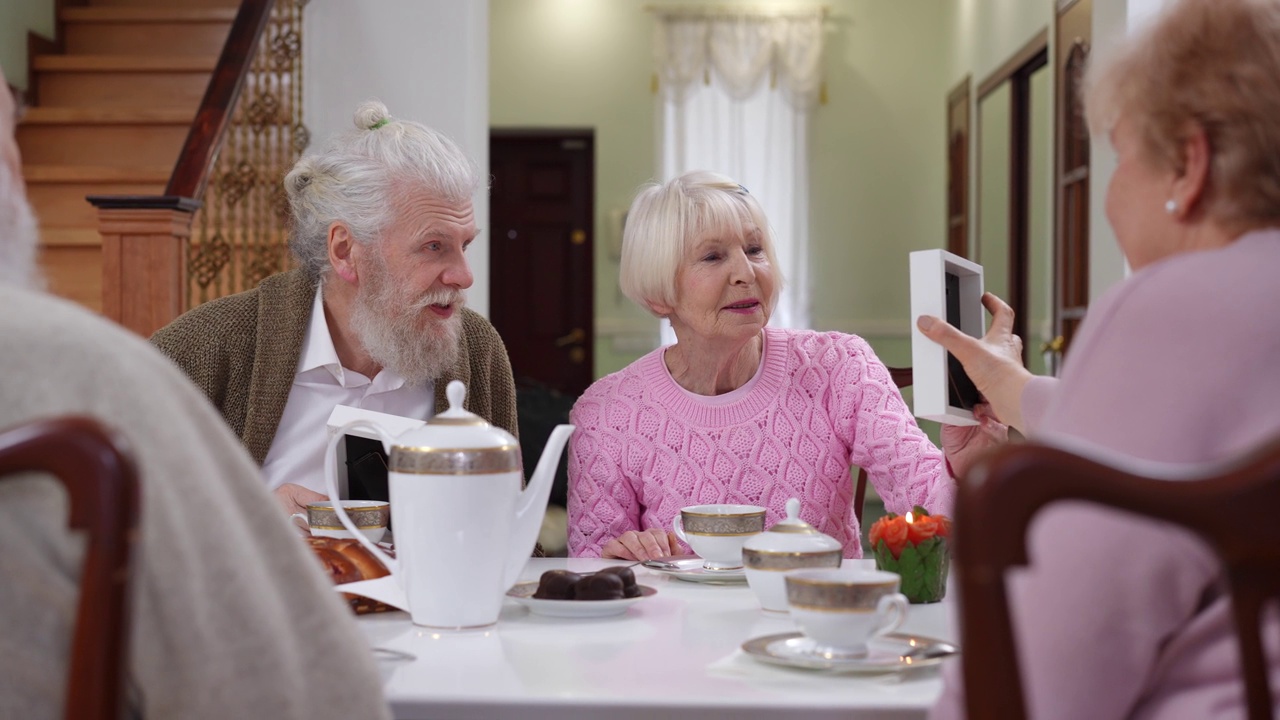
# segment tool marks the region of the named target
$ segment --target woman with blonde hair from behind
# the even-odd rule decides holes
[[[1085,100],[1092,132],[1108,134],[1119,160],[1107,191],[1106,213],[1133,274],[1092,304],[1058,379],[1031,376],[1013,351],[1012,311],[992,295],[984,298],[995,319],[983,340],[968,338],[937,318],[920,317],[919,328],[954,353],[1001,418],[1034,439],[1060,438],[1146,461],[1196,466],[1233,459],[1280,435],[1280,281],[1280,12],[1280,0],[1173,0],[1154,21],[1089,71]],[[1010,581],[1010,610],[1030,718],[1236,718],[1245,716],[1244,687],[1222,566],[1210,548],[1186,530],[1077,503],[1052,507],[1035,519],[1027,538],[1030,566]],[[959,665],[950,667],[934,718],[957,717],[962,712]],[[1280,686],[1280,623],[1266,613],[1261,635],[1268,650],[1272,692]],[[963,661],[981,662],[980,655],[967,653]]]

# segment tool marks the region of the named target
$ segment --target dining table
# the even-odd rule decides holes
[[[788,614],[764,611],[747,584],[720,585],[692,582],[638,565],[634,570],[638,584],[655,590],[617,615],[605,617],[550,617],[534,613],[511,597],[506,599],[497,624],[473,630],[443,630],[413,625],[407,613],[396,611],[359,616],[358,625],[377,659],[386,698],[395,718],[406,720],[446,719],[525,720],[676,718],[759,720],[838,718],[923,718],[942,690],[940,666],[952,658],[919,667],[869,674],[781,666],[761,662],[741,647],[750,639],[798,630]],[[912,605],[899,632],[955,643],[954,607],[945,599],[938,604]],[[521,573],[521,581],[537,581],[546,570],[594,571],[621,561],[580,558],[531,558]],[[873,562],[846,559],[846,566]]]

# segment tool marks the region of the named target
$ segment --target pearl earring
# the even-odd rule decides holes
[[[1176,200],[1170,198],[1165,204],[1164,209],[1168,214],[1172,215],[1178,212],[1179,206]]]

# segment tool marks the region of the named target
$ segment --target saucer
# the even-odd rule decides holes
[[[529,609],[531,613],[550,617],[573,618],[586,618],[605,617],[624,613],[633,604],[656,594],[657,590],[649,586],[639,585],[641,596],[612,600],[560,600],[536,598],[532,597],[538,586],[539,581],[528,581],[513,586],[506,594],[519,604]]]
[[[759,661],[782,666],[821,670],[834,672],[867,674],[900,672],[910,669],[937,665],[956,652],[953,645],[933,638],[903,633],[892,633],[875,638],[868,642],[869,650],[865,655],[845,655],[819,645],[798,631],[759,637],[747,641],[741,647],[746,654]]]
[[[643,561],[641,566],[683,581],[719,585],[730,585],[743,584],[747,582],[744,568],[728,570],[709,570],[704,567],[702,558],[691,555],[685,555],[656,560]]]

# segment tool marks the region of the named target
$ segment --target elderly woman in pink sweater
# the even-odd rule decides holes
[[[863,467],[890,511],[904,513],[916,505],[949,514],[955,485],[943,455],[917,426],[887,370],[864,340],[853,335],[766,327],[783,281],[775,258],[770,228],[758,201],[734,180],[708,172],[691,172],[664,184],[642,188],[628,213],[621,263],[621,289],[650,313],[670,320],[677,341],[594,383],[576,403],[570,419],[578,429],[569,443],[569,548],[572,555],[645,560],[681,552],[668,528],[683,506],[712,503],[756,504],[767,508],[767,526],[783,518],[787,498],[801,499],[801,518],[842,543],[846,557],[861,557],[859,529],[852,505],[851,464]],[[1002,436],[1003,426],[980,409],[980,427],[943,430],[952,469],[961,473],[973,454]]]
[[[1068,438],[1141,460],[1197,465],[1233,459],[1280,435],[1280,111],[1280,0],[1174,0],[1145,30],[1130,38],[1115,56],[1091,69],[1085,100],[1092,129],[1108,133],[1118,161],[1107,191],[1106,213],[1133,274],[1091,304],[1059,379],[1030,376],[1014,352],[1009,307],[988,295],[995,322],[984,341],[968,338],[936,318],[920,318],[920,329],[953,352],[1002,418],[1034,439]],[[1028,537],[1031,565],[1010,582],[1010,609],[1030,718],[1243,718],[1245,714],[1239,655],[1221,562],[1201,540],[1181,528],[1079,503],[1050,507],[1035,519]],[[948,668],[946,688],[934,713],[937,719],[963,716],[959,665]],[[1273,695],[1280,684],[1280,625],[1274,613],[1263,620]]]

